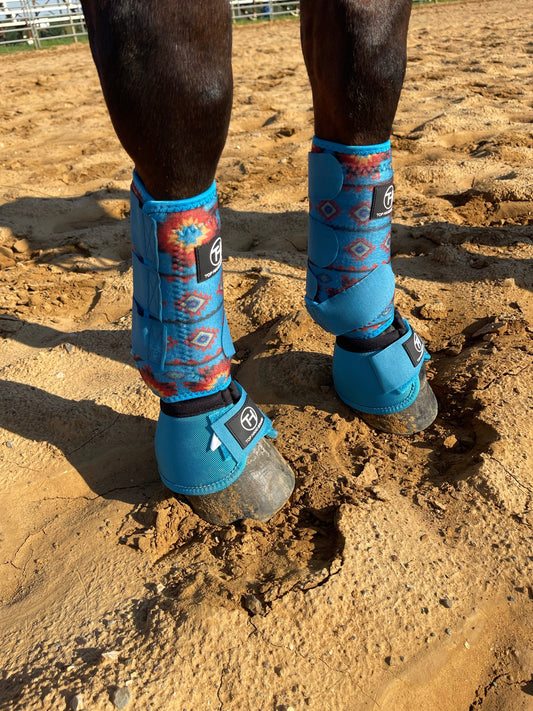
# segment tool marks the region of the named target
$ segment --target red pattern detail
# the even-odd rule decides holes
[[[386,237],[383,240],[380,245],[381,249],[386,252],[390,251],[391,241],[391,231],[389,230]]]
[[[141,205],[141,209],[143,203],[141,194],[140,193],[135,184],[135,183],[132,182],[131,187],[132,192],[133,192],[139,201]]]
[[[199,373],[201,380],[200,382],[184,382],[183,385],[192,392],[196,392],[213,390],[221,381],[223,382],[229,378],[230,372],[230,359],[226,358],[213,365],[208,367],[199,369]]]
[[[328,269],[333,269],[337,271],[349,272],[354,273],[366,273],[374,269],[379,265],[376,263],[368,267],[366,264],[364,264],[357,266],[353,264],[351,265],[343,265],[337,266],[333,265]]]
[[[171,361],[166,361],[167,365],[178,366],[192,366],[196,367],[211,361],[218,357],[222,353],[223,349],[219,348],[214,355],[210,356],[205,359],[200,361],[192,359],[185,361],[179,359],[175,359]]]
[[[341,278],[341,282],[343,290],[345,290],[350,287],[354,285],[360,281],[361,280],[356,278],[345,276],[347,275],[342,275]]]
[[[335,154],[346,168],[346,182],[356,181],[364,177],[379,180],[381,176],[380,168],[382,162],[390,158],[389,152],[382,152],[380,153],[365,155],[356,155],[340,153]]]
[[[203,207],[196,208],[182,212],[170,213],[163,222],[158,223],[157,230],[158,247],[161,252],[171,255],[174,272],[189,269],[195,265],[195,247],[209,241],[218,233],[219,225],[217,210],[217,202],[214,207],[207,210]],[[195,231],[195,236],[190,238]]]
[[[374,331],[378,329],[378,327],[380,327],[384,321],[383,322],[366,326],[356,329],[355,330],[362,332]]]
[[[176,275],[176,280],[180,281],[178,282],[186,283],[194,279],[195,281],[196,277],[196,273],[191,273],[193,274],[183,275]]]
[[[155,393],[161,397],[171,397],[177,394],[177,385],[174,383],[162,383],[156,379],[150,367],[151,366],[142,366],[139,370],[144,381]]]
[[[326,292],[328,295],[328,297],[334,296],[335,294],[340,293],[344,291],[359,282],[361,279],[350,277],[342,274],[341,279],[341,288],[326,287]]]

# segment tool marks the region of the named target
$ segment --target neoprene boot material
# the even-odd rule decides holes
[[[285,503],[294,485],[294,475],[270,443],[263,442],[263,438],[277,436],[271,422],[240,386],[231,380],[230,360],[234,350],[224,310],[222,272],[222,246],[215,184],[202,194],[186,200],[158,201],[152,199],[135,173],[131,196],[134,290],[132,325],[133,356],[143,378],[167,407],[167,413],[161,410],[156,431],[156,455],[161,479],[171,490],[189,497],[199,514],[211,522],[226,523],[246,517],[267,519]],[[204,411],[201,406],[190,408],[191,401],[204,402],[215,396],[225,405]],[[187,416],[179,416],[172,408],[179,410],[180,403]],[[209,497],[209,504],[199,505],[203,497]],[[226,397],[233,388],[235,397]]]
[[[327,331],[337,336],[333,359],[333,380],[338,396],[378,429],[401,433],[418,431],[428,426],[436,415],[436,400],[425,378],[421,373],[429,357],[420,338],[394,310],[395,280],[390,261],[390,239],[394,189],[390,142],[372,146],[346,146],[315,138],[309,158],[309,187],[310,209],[306,306],[313,319]]]

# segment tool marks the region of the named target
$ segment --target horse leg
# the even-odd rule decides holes
[[[234,351],[224,311],[220,226],[214,175],[226,139],[232,102],[231,21],[228,0],[158,0],[157,4],[138,0],[82,0],[93,55],[113,125],[121,142],[135,164],[131,196],[131,231],[133,250],[134,297],[132,315],[132,342],[134,359],[143,378],[162,402],[156,433],[156,452],[160,474],[167,487],[185,496],[204,519],[222,525],[247,517],[267,520],[285,503],[294,486],[294,475],[265,436],[275,436],[270,421],[230,376],[230,360]]]
[[[437,413],[437,403],[425,376],[425,362],[429,357],[420,338],[394,307],[394,276],[390,262],[390,231],[394,188],[390,143],[390,136],[405,73],[407,32],[412,0],[301,0],[301,26],[302,46],[313,94],[315,134],[309,160],[310,224],[306,305],[314,320],[336,337],[333,361],[333,378],[337,394],[375,428],[409,435],[430,425]]]
[[[212,184],[217,164],[226,140],[232,102],[231,27],[227,4],[222,0],[209,0],[178,2],[160,0],[156,3],[144,3],[139,0],[82,0],[92,52],[111,119],[120,141],[134,162],[136,171],[153,198],[160,201],[189,198],[206,190]]]

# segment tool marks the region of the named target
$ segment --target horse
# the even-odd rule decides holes
[[[204,520],[223,526],[246,517],[267,521],[289,500],[295,477],[269,440],[274,434],[270,420],[230,375],[231,341],[223,307],[220,224],[216,199],[215,172],[227,138],[232,103],[232,26],[229,0],[159,0],[151,4],[140,0],[82,0],[91,49],[114,130],[135,166],[131,197],[134,292],[132,315],[132,353],[143,378],[162,401],[155,442],[160,477],[171,490],[184,496]],[[301,47],[312,91],[315,135],[309,158],[310,228],[306,304],[311,316],[336,338],[332,372],[338,396],[376,429],[407,434],[425,429],[436,417],[436,401],[425,377],[426,351],[419,337],[394,308],[394,278],[390,264],[390,227],[393,191],[390,136],[405,76],[407,36],[412,0],[300,0]]]

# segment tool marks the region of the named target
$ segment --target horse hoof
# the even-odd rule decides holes
[[[272,518],[288,500],[294,488],[295,480],[293,472],[270,441],[263,439],[258,442],[249,455],[244,469],[236,481],[221,491],[197,496],[186,495],[185,497],[197,515],[208,522],[220,526],[227,526],[239,520],[248,518],[265,522]]]
[[[378,430],[389,433],[407,436],[422,431],[431,425],[437,416],[438,410],[437,400],[427,380],[425,367],[422,367],[419,377],[420,387],[419,392],[414,402],[405,409],[395,413],[387,414],[373,414],[357,411],[358,416],[370,426]]]
[[[333,356],[333,378],[336,391],[340,398],[356,412],[366,423],[376,429],[395,434],[408,435],[424,430],[434,421],[438,410],[437,400],[426,378],[425,363],[429,358],[422,341],[407,321],[396,312],[395,323],[399,338],[380,350],[372,351],[356,350],[348,339],[337,338]]]
[[[181,417],[170,416],[161,410],[156,430],[155,446],[159,472],[163,483],[171,490],[184,496],[198,515],[205,520],[216,525],[227,525],[245,518],[267,521],[283,506],[293,491],[295,480],[292,471],[269,440],[277,435],[270,420],[251,399],[240,385],[234,382],[239,399],[227,406],[200,414]]]

